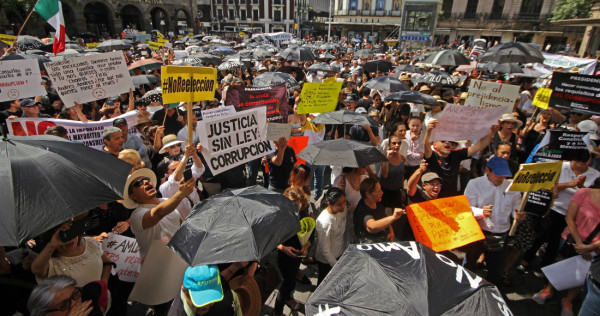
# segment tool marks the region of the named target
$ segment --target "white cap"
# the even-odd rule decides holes
[[[578,130],[582,132],[586,132],[589,133],[590,139],[595,140],[596,140],[600,139],[600,138],[597,134],[598,126],[594,121],[590,120],[585,120],[580,122],[577,126]]]

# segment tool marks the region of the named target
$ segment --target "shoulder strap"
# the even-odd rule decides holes
[[[585,244],[589,244],[600,231],[600,222],[585,240],[584,243]]]

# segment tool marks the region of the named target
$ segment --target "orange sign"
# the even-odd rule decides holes
[[[406,208],[409,221],[416,239],[437,252],[453,249],[485,238],[476,220],[473,215],[468,201],[465,195],[452,197],[439,199],[410,205]]]
[[[309,137],[307,136],[295,136],[290,138],[288,141],[288,145],[293,148],[296,155],[302,151],[308,145],[308,141]],[[305,164],[305,161],[299,158],[297,158],[297,160],[296,165],[303,164]]]

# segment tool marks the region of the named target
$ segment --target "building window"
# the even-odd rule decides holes
[[[228,4],[232,4],[235,2],[232,0],[228,0]]]
[[[443,15],[445,18],[449,18],[451,15],[452,14],[453,0],[443,0],[442,7]]]
[[[224,16],[223,15],[223,10],[221,9],[217,9],[217,16],[219,20],[222,20]]]
[[[259,11],[257,10],[253,10],[252,13],[252,18],[254,21],[258,21],[259,19]]]
[[[280,0],[273,0],[273,4],[276,5],[281,5],[282,3],[282,1]]]
[[[342,10],[343,6],[343,0],[338,0],[338,10]]]
[[[246,0],[239,0],[240,5],[241,4],[245,4],[246,2]]]
[[[541,9],[544,1],[542,0],[532,0],[528,1],[523,1],[521,5],[521,8],[519,16],[522,18],[539,18],[540,12],[541,14]]]
[[[275,10],[274,13],[274,21],[279,22],[281,22],[282,18],[281,20],[281,11],[279,10]]]
[[[259,4],[259,0],[252,0],[252,4]]]
[[[477,8],[479,0],[468,0],[466,8],[464,17],[467,19],[471,19],[476,18],[477,10]]]
[[[235,14],[233,9],[229,9],[228,12],[228,19],[233,20],[235,18]]]
[[[222,2],[222,0],[216,0],[216,2],[217,4],[221,4]]]
[[[354,11],[355,10],[357,9],[357,0],[350,0],[350,10]]]
[[[502,17],[503,12],[505,3],[505,0],[494,0],[493,5],[492,11],[490,15],[490,18],[493,19],[501,19]]]
[[[241,10],[240,16],[241,20],[245,21],[247,19],[246,14],[246,10]]]
[[[385,0],[377,0],[376,6],[376,10],[379,11],[383,11],[385,7]]]
[[[405,28],[406,31],[430,31],[430,24],[432,20],[432,12],[420,11],[410,11],[407,16]]]

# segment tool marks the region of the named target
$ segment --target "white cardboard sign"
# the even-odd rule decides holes
[[[0,101],[7,101],[33,97],[46,95],[47,93],[42,84],[41,74],[37,60],[33,59],[20,60],[0,61]]]

